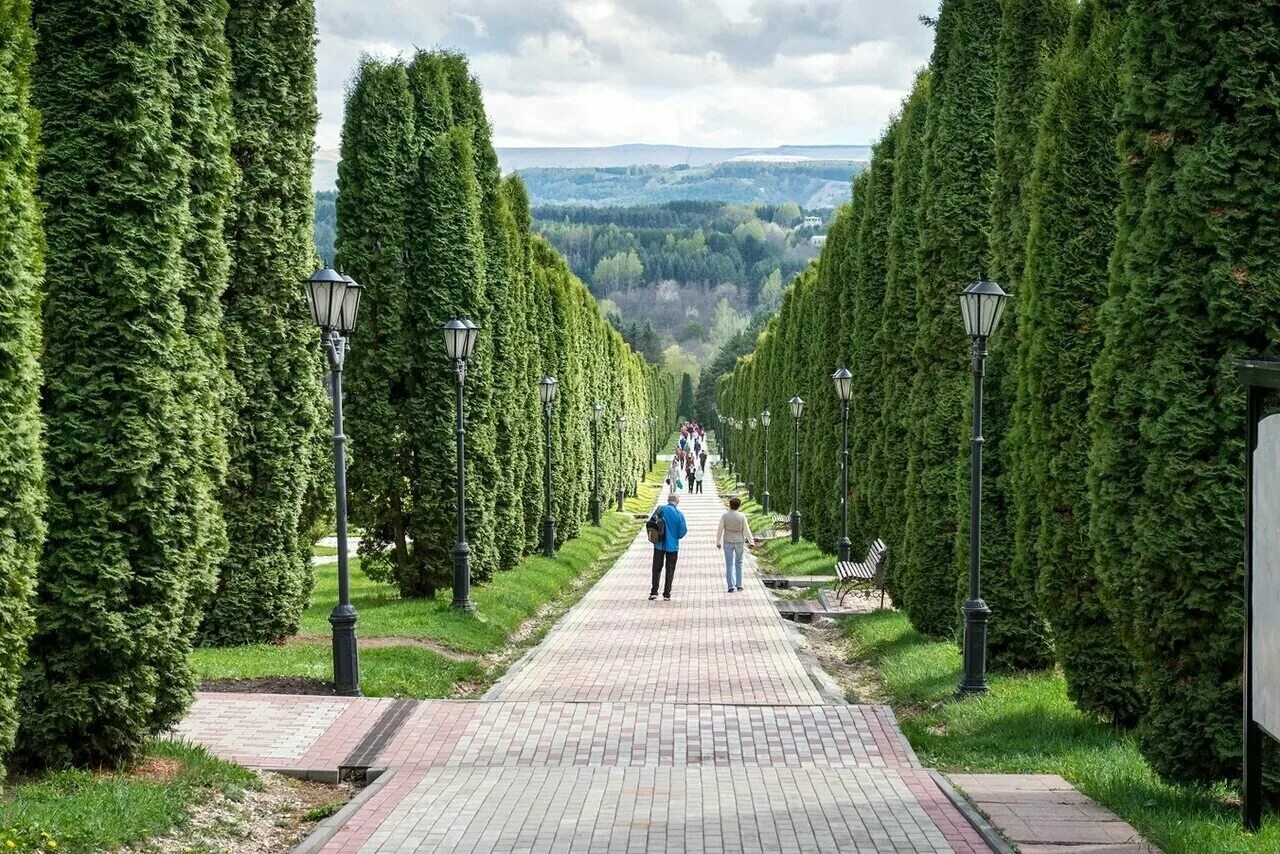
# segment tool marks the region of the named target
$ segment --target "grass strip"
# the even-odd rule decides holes
[[[1163,850],[1177,854],[1258,854],[1280,850],[1280,817],[1273,816],[1259,835],[1251,836],[1241,830],[1237,787],[1228,785],[1176,786],[1160,780],[1141,756],[1134,734],[1121,732],[1078,710],[1068,698],[1063,678],[1051,672],[991,676],[989,695],[957,701],[953,695],[963,667],[956,644],[931,640],[914,631],[903,613],[881,612],[851,617],[842,623],[850,642],[850,658],[871,665],[889,702],[895,707],[906,735],[924,763],[945,771],[1058,774],[1130,823]]]
[[[260,779],[250,771],[212,757],[202,748],[170,741],[153,743],[142,760],[134,768],[111,772],[74,770],[57,772],[33,779],[14,778],[0,801],[0,850],[16,852],[71,852],[107,850],[165,834],[187,823],[188,808],[218,791],[235,800],[243,799],[244,790],[261,788]]]

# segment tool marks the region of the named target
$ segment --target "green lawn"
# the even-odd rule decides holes
[[[242,798],[244,790],[260,788],[260,781],[252,772],[212,757],[201,748],[170,742],[153,743],[136,773],[63,771],[32,780],[13,779],[0,802],[0,850],[19,852],[47,851],[73,852],[106,850],[167,833],[187,821],[187,807],[208,798],[211,792],[220,791],[234,799]]]
[[[932,641],[915,633],[902,613],[883,612],[846,619],[844,626],[850,640],[850,656],[873,665],[913,747],[926,765],[952,771],[1059,774],[1131,823],[1164,850],[1180,854],[1280,852],[1280,816],[1273,817],[1257,837],[1242,833],[1236,788],[1225,785],[1210,787],[1176,786],[1161,782],[1141,757],[1134,738],[1082,713],[1068,700],[1063,679],[1052,673],[992,677],[989,695],[958,701],[953,695],[961,673],[961,657],[955,643]]]
[[[312,550],[313,556],[322,557],[337,556],[338,552],[338,548],[321,545],[314,545]]]
[[[456,693],[457,683],[484,684],[501,674],[488,671],[477,658],[506,648],[512,633],[548,603],[565,597],[576,580],[585,576],[591,581],[606,570],[628,545],[641,524],[628,515],[610,512],[603,516],[601,528],[584,525],[579,536],[563,544],[554,560],[528,555],[514,570],[501,572],[488,583],[475,585],[471,592],[476,611],[470,615],[450,609],[451,592],[445,589],[429,600],[402,600],[393,586],[369,579],[361,570],[359,560],[351,560],[351,597],[359,615],[358,636],[367,641],[381,639],[380,644],[365,643],[361,649],[361,688],[367,696],[446,697]],[[337,564],[316,566],[316,583],[309,608],[304,612],[299,637],[289,644],[196,650],[192,660],[199,680],[304,677],[327,681],[332,678],[329,614],[337,598]],[[647,510],[656,498],[657,485],[642,487],[637,501],[648,500]],[[384,639],[400,639],[403,643],[389,643]]]

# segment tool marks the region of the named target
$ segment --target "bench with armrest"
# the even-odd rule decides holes
[[[836,574],[837,580],[834,588],[837,593],[839,603],[843,605],[845,597],[854,590],[862,590],[868,598],[877,588],[880,593],[880,607],[884,608],[885,584],[885,559],[888,549],[882,539],[876,539],[871,545],[864,559],[860,562],[846,561],[838,561],[836,565]]]

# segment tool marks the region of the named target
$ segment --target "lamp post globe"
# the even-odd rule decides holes
[[[981,595],[981,543],[982,451],[983,385],[988,340],[998,329],[1009,298],[999,285],[991,281],[980,280],[968,286],[961,296],[961,308],[966,332],[972,343],[973,396],[970,473],[969,541],[969,584],[968,597],[963,607],[965,622],[963,649],[963,677],[956,690],[959,695],[980,694],[988,690],[986,673],[987,627],[991,612]]]
[[[799,447],[798,442],[800,420],[806,403],[798,395],[789,400],[789,406],[792,417],[792,496],[790,520],[791,536],[792,543],[798,543],[801,535],[800,526],[800,513],[798,507]]]
[[[539,398],[544,408],[546,458],[544,472],[544,493],[546,514],[543,523],[543,552],[546,557],[555,558],[555,522],[553,513],[552,492],[552,412],[557,393],[558,382],[554,377],[545,376],[538,382]]]
[[[470,585],[470,551],[466,536],[466,496],[465,428],[464,391],[467,363],[472,355],[480,328],[468,319],[452,319],[442,326],[442,332],[446,355],[453,365],[455,381],[456,502],[456,532],[453,558],[452,609],[469,612],[476,610],[469,597]]]
[[[618,436],[618,487],[616,492],[617,512],[624,512],[625,492],[623,487],[624,467],[624,451],[623,446],[626,429],[626,416],[621,414],[617,416],[616,424]]]
[[[338,601],[330,615],[335,693],[342,696],[360,695],[358,649],[356,630],[358,616],[350,597],[350,575],[348,547],[345,444],[343,420],[342,373],[350,336],[355,330],[363,289],[353,278],[326,267],[314,273],[304,284],[312,318],[321,331],[322,343],[330,369],[329,389],[332,403],[333,445],[338,563]]]
[[[849,463],[848,438],[848,411],[852,388],[852,375],[847,369],[842,367],[833,374],[832,378],[841,407],[842,438],[841,443],[840,525],[840,537],[837,543],[838,560],[844,562],[850,560],[850,545],[847,522]]]
[[[591,425],[593,464],[592,495],[590,505],[590,509],[593,525],[597,527],[601,526],[600,466],[599,455],[599,428],[605,409],[603,403],[597,402],[592,406],[591,415]]]

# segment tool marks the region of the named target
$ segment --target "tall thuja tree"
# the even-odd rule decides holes
[[[183,249],[188,233],[186,154],[174,136],[172,117],[176,87],[171,65],[178,42],[172,10],[159,0],[119,0],[86,6],[72,0],[42,2],[32,18],[40,48],[33,78],[33,101],[43,117],[39,191],[46,211],[45,389],[48,487],[48,531],[35,602],[36,626],[21,692],[19,755],[31,765],[108,763],[137,754],[150,737],[177,719],[158,720],[157,709],[176,707],[170,691],[183,692],[191,678],[173,673],[166,651],[186,630],[190,531],[180,528],[175,510],[188,468],[168,449],[179,440],[178,425],[192,414],[183,410],[179,379],[186,365],[182,296],[186,273]],[[20,544],[29,549],[37,532],[29,515]],[[19,436],[34,439],[29,409]],[[22,240],[22,220],[3,239]],[[24,121],[20,113],[5,112],[7,126]],[[25,245],[34,251],[29,211]],[[182,676],[178,685],[161,685],[160,677]],[[5,50],[21,50],[21,32]],[[11,192],[23,186],[17,171]]]
[[[229,645],[277,640],[295,632],[311,585],[310,544],[301,534],[303,501],[315,478],[317,436],[324,414],[315,332],[300,283],[313,271],[311,158],[317,114],[315,99],[314,7],[310,0],[231,0],[226,30],[231,52],[233,133],[232,152],[239,176],[227,215],[226,235],[231,251],[231,273],[223,302],[229,371],[229,468],[223,499],[230,548],[222,565],[217,594],[200,630],[205,643]]]
[[[858,238],[858,275],[851,288],[849,344],[852,364],[861,366],[860,379],[853,387],[854,418],[850,440],[851,458],[857,461],[850,510],[850,525],[853,553],[864,552],[870,543],[883,535],[883,518],[900,511],[900,504],[887,508],[881,505],[879,439],[883,394],[884,353],[876,349],[877,334],[881,326],[887,263],[887,244],[891,213],[898,124],[895,119],[873,148],[864,191],[867,195]]]
[[[184,274],[180,291],[185,331],[181,370],[175,375],[184,419],[175,426],[180,435],[167,449],[177,467],[187,467],[180,476],[175,525],[189,533],[182,568],[190,593],[184,615],[186,627],[163,652],[157,666],[163,691],[154,713],[158,727],[182,715],[196,686],[188,661],[192,642],[216,588],[219,568],[228,546],[220,499],[227,472],[226,354],[223,340],[221,299],[227,285],[230,260],[224,229],[233,176],[230,146],[230,56],[225,34],[227,7],[225,0],[175,0],[170,5],[177,27],[177,45],[173,65],[176,88],[172,122],[175,141],[186,153],[187,217],[183,246]]]
[[[904,558],[909,567],[901,580],[905,610],[918,631],[939,636],[954,634],[957,626],[955,549],[958,537],[955,499],[960,470],[959,446],[966,433],[969,344],[961,322],[958,299],[965,286],[983,273],[988,257],[987,217],[994,164],[992,133],[995,102],[996,40],[1002,18],[999,0],[946,0],[941,8],[932,62],[932,78],[924,163],[916,337],[913,358],[916,373],[910,397],[910,454]]]
[[[682,375],[681,380],[680,396],[677,407],[677,415],[686,419],[693,419],[694,401],[694,390],[692,376],[686,372]]]
[[[0,564],[0,610],[7,616],[0,624],[0,757],[9,754],[18,725],[16,701],[29,638],[33,629],[30,601],[43,536],[44,482],[39,411],[40,363],[40,284],[43,268],[41,225],[35,195],[38,118],[30,102],[30,71],[34,53],[28,2],[9,3],[0,19],[0,76],[8,84],[0,88],[0,185],[6,189],[0,204],[0,417],[5,425],[5,441],[0,456]]]
[[[405,67],[400,61],[386,62],[364,58],[346,97],[338,180],[336,264],[364,285],[359,326],[355,332],[344,378],[344,393],[353,413],[360,413],[345,425],[353,450],[349,476],[353,522],[364,530],[360,547],[363,571],[378,578],[394,578],[397,567],[410,565],[412,506],[409,485],[410,450],[406,444],[402,404],[407,393],[405,319],[411,307],[407,282],[405,217],[411,203],[410,188],[416,171],[414,104]],[[441,371],[448,369],[440,352]]]
[[[1123,0],[1089,0],[1075,14],[1066,45],[1051,64],[1033,176],[1029,185],[1029,232],[1025,273],[1019,292],[1018,390],[1012,419],[1020,439],[1014,573],[1034,584],[1038,608],[1052,626],[1056,654],[1071,697],[1080,708],[1125,724],[1135,721],[1139,706],[1134,692],[1132,659],[1118,637],[1103,601],[1088,537],[1090,509],[1087,492],[1088,445],[1079,438],[1087,432],[1089,373],[1103,343],[1096,314],[1107,293],[1107,265],[1115,237],[1115,212],[1120,190],[1116,157],[1119,44],[1123,29]]]
[[[1039,117],[1048,80],[1048,62],[1062,42],[1070,7],[1068,0],[1006,0],[997,46],[994,183],[991,200],[989,276],[1012,293],[1001,330],[990,346],[992,355],[987,362],[983,434],[987,441],[984,466],[982,549],[983,561],[982,595],[994,614],[988,629],[988,660],[997,669],[1038,669],[1053,663],[1047,625],[1032,604],[1033,593],[1024,576],[1012,572],[1013,563],[1017,467],[1021,438],[1011,427],[1011,409],[1016,395],[1019,297],[1027,231],[1027,187],[1031,174]],[[968,598],[968,541],[964,536],[957,538],[957,600],[961,603]],[[965,531],[970,499],[967,477],[961,476],[956,501],[959,529]]]
[[[880,329],[875,332],[875,345],[883,360],[879,450],[876,454],[878,499],[883,511],[881,536],[889,548],[886,558],[886,580],[895,601],[902,607],[901,556],[905,543],[905,522],[903,510],[906,501],[908,414],[909,393],[913,377],[911,353],[915,335],[915,307],[919,257],[916,250],[919,226],[922,168],[930,78],[928,71],[920,74],[899,118],[886,252],[885,280]]]
[[[1275,352],[1280,312],[1280,277],[1271,261],[1280,233],[1275,213],[1280,201],[1280,118],[1274,108],[1280,89],[1274,70],[1280,62],[1280,3],[1223,4],[1205,1],[1131,4],[1124,53],[1120,118],[1121,202],[1111,291],[1104,322],[1104,349],[1095,374],[1091,487],[1096,558],[1120,632],[1136,659],[1140,694],[1146,705],[1139,727],[1141,749],[1158,773],[1176,781],[1226,778],[1238,774],[1242,615],[1238,597],[1242,576],[1240,551],[1223,545],[1240,542],[1244,519],[1244,393],[1233,373],[1234,359]],[[1140,337],[1146,344],[1135,351],[1127,346]]]
[[[421,154],[408,220],[411,288],[417,305],[407,324],[407,346],[411,368],[411,388],[405,405],[406,435],[413,452],[410,480],[415,511],[412,524],[413,562],[399,570],[400,595],[411,598],[430,597],[450,578],[455,516],[437,509],[453,506],[456,454],[450,439],[454,419],[453,374],[442,369],[437,347],[440,327],[452,317],[467,317],[486,328],[483,234],[481,230],[479,188],[476,181],[471,129],[460,125],[437,135]],[[468,504],[468,539],[473,545],[473,570],[486,537],[492,545],[492,517],[483,518],[483,505],[475,510]],[[489,380],[491,341],[482,349],[483,336],[468,364],[468,384],[476,387]],[[477,458],[468,447],[468,461]],[[476,418],[475,409],[469,408],[469,417]]]

